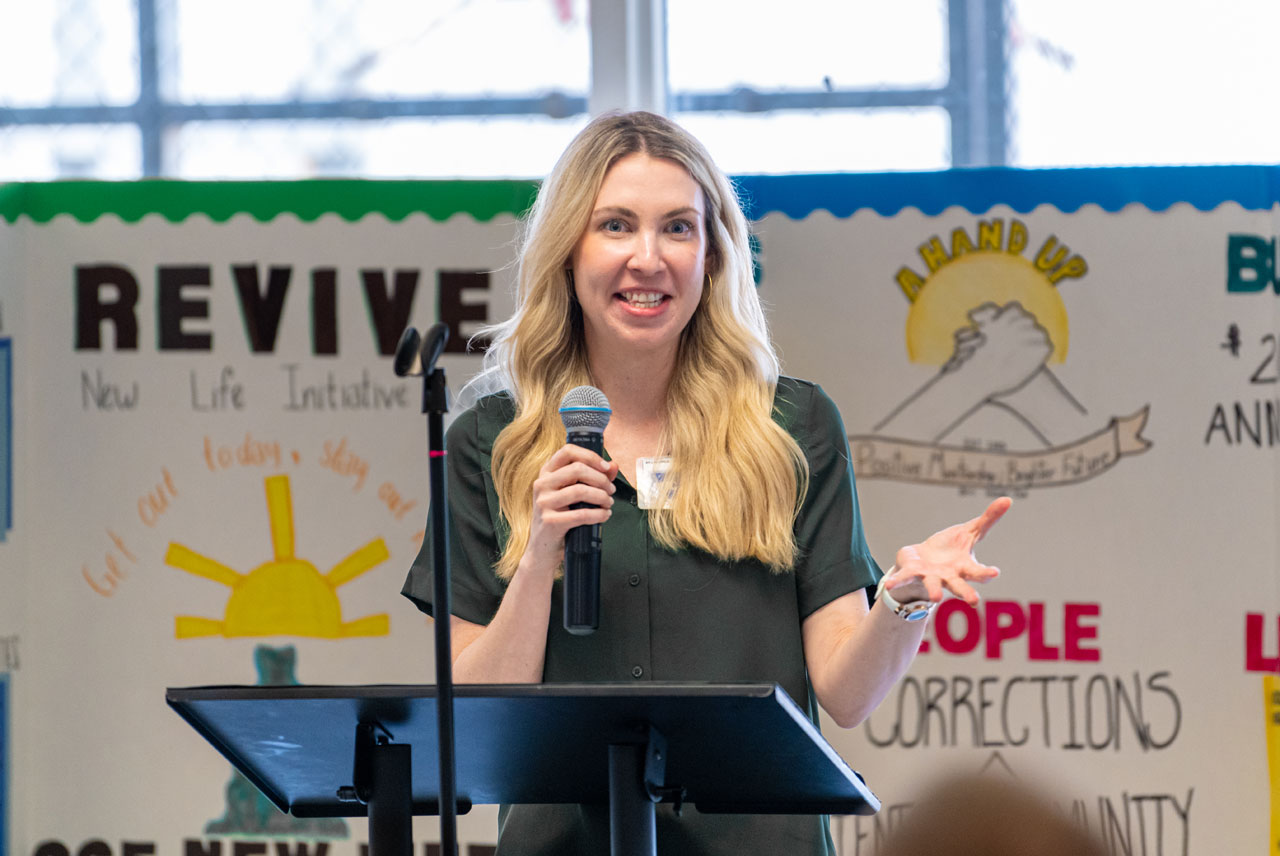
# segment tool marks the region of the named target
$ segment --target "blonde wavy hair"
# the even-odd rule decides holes
[[[564,443],[565,431],[558,414],[559,401],[570,388],[590,382],[581,308],[572,296],[570,257],[585,229],[607,171],[621,158],[638,152],[680,163],[700,186],[706,199],[707,270],[715,286],[703,289],[701,302],[682,334],[667,397],[668,418],[659,453],[669,455],[680,486],[669,509],[648,511],[651,533],[667,549],[695,548],[725,561],[755,559],[777,572],[792,569],[797,556],[793,525],[808,484],[808,465],[796,441],[771,418],[779,367],[754,282],[747,223],[732,184],[697,140],[671,121],[649,112],[603,114],[587,125],[569,145],[542,186],[526,221],[518,267],[514,315],[484,331],[492,337],[478,389],[506,389],[513,397],[517,415],[494,442],[492,472],[508,535],[495,571],[501,578],[511,579],[528,544],[532,513],[532,484],[545,461]]]

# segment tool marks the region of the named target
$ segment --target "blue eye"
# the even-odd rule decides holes
[[[602,229],[609,232],[620,232],[626,228],[620,219],[614,218],[602,222]]]
[[[681,220],[671,222],[668,228],[673,233],[681,235],[689,234],[693,229],[692,224],[687,221]]]

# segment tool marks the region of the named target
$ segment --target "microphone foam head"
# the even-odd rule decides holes
[[[398,342],[394,357],[393,368],[397,377],[419,376],[423,373],[419,350],[421,337],[418,331],[411,326],[405,329]]]
[[[610,419],[611,411],[607,397],[600,390],[588,385],[583,385],[572,389],[563,396],[559,410],[562,421],[567,430],[582,430],[603,432]]]

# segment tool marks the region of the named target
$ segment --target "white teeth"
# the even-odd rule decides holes
[[[630,305],[640,308],[653,308],[660,304],[664,296],[660,293],[628,292],[621,295]]]

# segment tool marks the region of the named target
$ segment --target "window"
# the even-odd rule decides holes
[[[1185,0],[1176,4],[1152,0],[1077,0],[1068,4],[1046,0],[1013,0],[1009,34],[1011,61],[1011,164],[1021,166],[1255,163],[1280,163],[1280,116],[1270,95],[1275,77],[1275,38],[1280,29],[1280,5],[1271,0]]]
[[[31,15],[10,16],[0,43],[0,139],[0,180],[66,177],[288,178],[318,176],[532,176],[545,174],[569,139],[585,122],[590,69],[585,0],[442,0],[435,2],[348,0],[55,0]]]
[[[897,0],[893,3],[794,0],[785,4],[763,0],[702,0],[668,4],[668,52],[671,113],[705,142],[726,170],[735,173],[763,173],[946,168],[952,164],[951,121],[946,104],[959,102],[948,86],[948,4],[937,0]]]
[[[615,12],[625,2],[651,11],[651,29],[630,31],[658,72],[658,97],[667,111],[703,139],[730,173],[943,169],[948,167],[1273,162],[1280,160],[1280,114],[1266,103],[1272,34],[1280,30],[1280,6],[1272,0],[1191,0],[1173,7],[1157,0],[894,0],[439,0],[53,0],[25,6],[0,28],[0,180],[159,175],[183,178],[410,177],[537,177],[545,174],[572,135],[587,121],[588,105],[615,91],[601,82],[633,74],[626,57],[590,50],[608,27],[634,27],[634,17]]]

